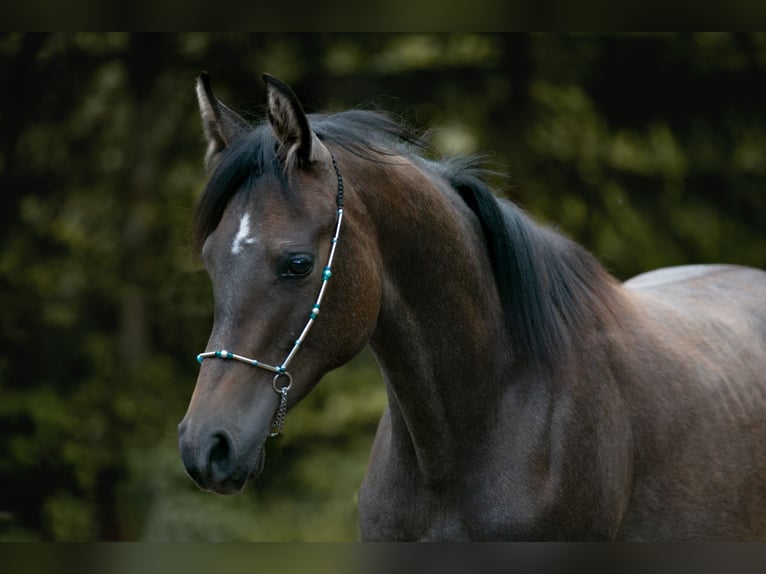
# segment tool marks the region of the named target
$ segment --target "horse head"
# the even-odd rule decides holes
[[[354,189],[342,180],[343,160],[336,158],[310,127],[309,119],[290,87],[272,76],[264,75],[268,98],[268,120],[254,128],[216,98],[204,73],[197,82],[197,95],[207,146],[208,183],[196,207],[194,233],[200,257],[212,281],[214,298],[214,322],[206,351],[199,356],[201,367],[188,410],[179,427],[179,446],[185,469],[201,488],[227,494],[238,492],[263,469],[265,439],[279,433],[286,412],[313,388],[326,372],[346,362],[363,348],[374,328],[380,296],[375,258],[365,253],[367,243],[360,218],[347,217],[343,227],[343,198]]]

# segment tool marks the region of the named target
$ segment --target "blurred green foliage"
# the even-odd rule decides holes
[[[3,34],[0,38],[0,184],[4,203],[0,215],[0,539],[87,540],[353,540],[356,536],[356,494],[386,394],[369,353],[330,375],[288,418],[285,436],[269,443],[265,474],[240,497],[226,498],[201,493],[184,474],[176,449],[176,425],[182,417],[196,377],[195,354],[204,347],[211,323],[212,301],[207,278],[188,252],[186,234],[191,207],[203,184],[202,144],[193,86],[199,70],[210,70],[218,95],[255,121],[261,118],[264,95],[258,74],[267,70],[290,82],[310,111],[376,104],[423,128],[435,128],[432,140],[437,153],[488,153],[493,167],[512,176],[495,180],[499,190],[587,246],[621,279],[664,264],[723,261],[766,267],[766,34],[601,35],[407,34],[194,34]]]

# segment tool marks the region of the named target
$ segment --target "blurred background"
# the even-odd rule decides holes
[[[1,34],[0,39],[0,431],[0,540],[355,540],[356,497],[376,425],[387,400],[376,367],[368,352],[331,374],[288,416],[285,435],[268,443],[265,473],[240,496],[227,498],[200,492],[184,473],[176,448],[176,426],[186,410],[198,369],[194,356],[204,348],[212,322],[212,299],[207,277],[190,253],[186,235],[191,210],[204,182],[202,137],[194,92],[196,74],[208,69],[218,96],[253,122],[263,118],[265,93],[259,75],[266,70],[291,84],[308,111],[330,111],[359,106],[387,109],[419,129],[432,129],[433,154],[485,153],[492,167],[510,176],[493,181],[499,193],[520,203],[539,221],[551,223],[590,249],[621,280],[658,266],[721,261],[766,267],[766,34],[595,35],[337,34]]]

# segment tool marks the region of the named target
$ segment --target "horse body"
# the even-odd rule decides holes
[[[360,496],[361,534],[369,539],[601,539],[756,538],[765,535],[764,438],[766,342],[766,282],[761,271],[726,266],[692,266],[652,272],[622,286],[610,283],[612,303],[619,306],[619,320],[581,330],[555,365],[519,367],[503,328],[497,297],[464,280],[489,264],[476,245],[435,242],[444,252],[408,252],[409,265],[403,266],[394,253],[388,266],[398,271],[389,279],[392,303],[383,302],[372,344],[388,386],[389,408],[380,425]],[[435,197],[444,197],[443,214],[432,200],[427,209],[440,229],[429,229],[421,214],[416,223],[381,212],[375,218],[435,238],[445,229],[449,213],[469,221],[473,214],[454,209],[454,191],[434,190]],[[400,206],[427,193],[421,181],[416,194],[399,183],[392,205]],[[544,239],[539,249],[559,250],[556,238],[527,222]],[[385,236],[379,244],[402,245],[401,237]],[[456,291],[445,299],[445,284],[456,283]],[[409,309],[408,321],[402,323],[402,309]],[[467,301],[470,309],[457,308]]]
[[[481,356],[481,349],[497,349],[475,332],[465,332],[467,324],[423,309],[422,332],[410,326],[393,333],[383,328],[371,340],[389,388],[389,407],[380,424],[360,498],[361,532],[368,539],[762,539],[766,532],[766,458],[764,454],[766,394],[766,274],[752,269],[721,266],[691,266],[654,272],[613,288],[622,301],[621,320],[605,331],[583,332],[554,370],[537,367],[516,370],[508,355]],[[430,293],[438,294],[441,277],[431,275],[434,287],[424,278],[416,288],[418,300]],[[413,353],[388,343],[392,340],[411,346],[413,341],[425,341],[411,365],[404,359]],[[437,339],[453,342],[462,336],[462,350],[475,345],[468,354],[447,346],[439,354]],[[489,340],[501,340],[497,326],[489,331]],[[430,410],[445,403],[455,410]],[[454,261],[454,250],[443,259]]]
[[[289,88],[268,77],[270,124],[252,132],[202,84],[198,92],[209,145],[207,161],[215,167],[201,204],[198,235],[214,285],[217,316],[207,351],[222,348],[259,355],[269,348],[289,348],[303,321],[297,309],[309,305],[319,272],[285,273],[286,262],[313,260],[327,249],[328,230],[332,228],[332,157],[344,175],[346,218],[322,314],[291,367],[290,408],[328,371],[344,363],[369,342],[381,368],[388,396],[359,496],[360,534],[368,540],[490,539],[764,539],[766,529],[766,349],[766,272],[723,266],[673,268],[644,274],[620,286],[582,247],[535,223],[511,203],[499,201],[466,165],[431,163],[399,144],[397,126],[378,116],[355,112],[335,118],[306,116]],[[179,445],[188,472],[202,488],[234,493],[262,469],[263,445],[278,402],[267,374],[246,365],[206,359],[180,432]],[[245,237],[251,224],[259,229],[258,239]]]

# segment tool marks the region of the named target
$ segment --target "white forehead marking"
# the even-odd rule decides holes
[[[250,237],[250,218],[249,213],[246,213],[240,217],[240,223],[238,231],[233,240],[231,251],[234,255],[238,254],[242,249],[243,245],[247,245],[255,243],[256,239],[254,237]]]

